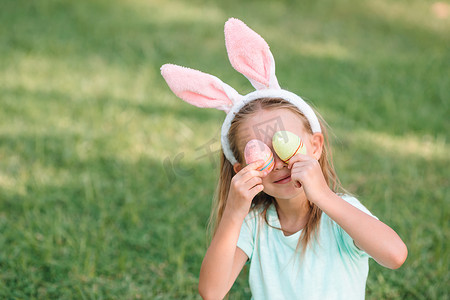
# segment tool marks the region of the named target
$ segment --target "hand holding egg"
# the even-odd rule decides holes
[[[277,131],[274,135],[272,139],[273,148],[277,154],[284,163],[289,163],[289,160],[295,155],[299,153],[302,154],[306,154],[306,148],[303,143],[300,137],[289,131]]]
[[[264,161],[263,165],[257,170],[263,171],[267,170],[268,173],[273,170],[274,166],[274,160],[273,153],[267,145],[261,141],[256,139],[254,139],[249,141],[246,145],[244,152],[245,159],[247,164],[250,164],[257,161]]]

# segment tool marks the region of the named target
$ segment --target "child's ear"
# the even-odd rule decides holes
[[[244,167],[239,163],[235,163],[233,166],[233,168],[235,172],[236,173],[237,173]]]
[[[323,150],[324,144],[324,137],[322,133],[314,133],[312,137],[312,139],[311,143],[313,148],[313,152],[312,154],[315,159],[319,160],[319,159],[321,156]]]

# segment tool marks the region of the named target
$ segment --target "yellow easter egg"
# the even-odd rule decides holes
[[[277,131],[273,136],[272,142],[274,150],[283,162],[288,163],[291,158],[298,153],[306,154],[306,149],[300,137],[293,133],[289,131]]]

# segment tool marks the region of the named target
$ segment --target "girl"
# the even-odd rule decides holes
[[[199,291],[203,299],[222,299],[228,292],[246,262],[250,262],[249,279],[253,299],[364,299],[365,285],[368,273],[368,256],[374,259],[380,264],[391,269],[400,268],[407,256],[406,246],[394,231],[375,217],[356,199],[345,194],[336,194],[340,188],[338,179],[334,171],[327,139],[326,129],[310,106],[298,96],[280,88],[276,79],[273,56],[264,40],[239,20],[231,19],[225,25],[226,45],[230,60],[234,68],[246,76],[257,90],[245,96],[241,96],[232,88],[213,76],[197,71],[172,65],[162,66],[162,74],[175,94],[187,102],[200,107],[214,107],[228,112],[222,128],[222,157],[216,205],[214,212],[216,218],[213,238],[204,258],[200,272]],[[296,154],[286,165],[274,152],[275,166],[272,172],[258,171],[263,161],[245,165],[243,151],[247,142],[252,139],[261,139],[273,150],[271,139],[276,128],[291,131],[302,138],[307,154]]]

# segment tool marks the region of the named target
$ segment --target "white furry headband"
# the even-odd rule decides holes
[[[249,80],[256,90],[244,96],[240,95],[237,91],[214,76],[195,70],[171,64],[166,64],[161,67],[161,73],[172,91],[183,100],[198,107],[214,108],[225,111],[227,115],[222,126],[221,135],[222,148],[226,157],[233,165],[238,162],[232,152],[228,138],[228,131],[235,116],[244,105],[254,100],[268,97],[284,99],[297,107],[305,116],[309,122],[313,133],[321,132],[320,124],[312,108],[301,98],[295,94],[280,88],[275,73],[275,64],[273,56],[265,40],[241,21],[237,19],[231,18],[225,24],[225,38],[228,55],[232,66]]]

